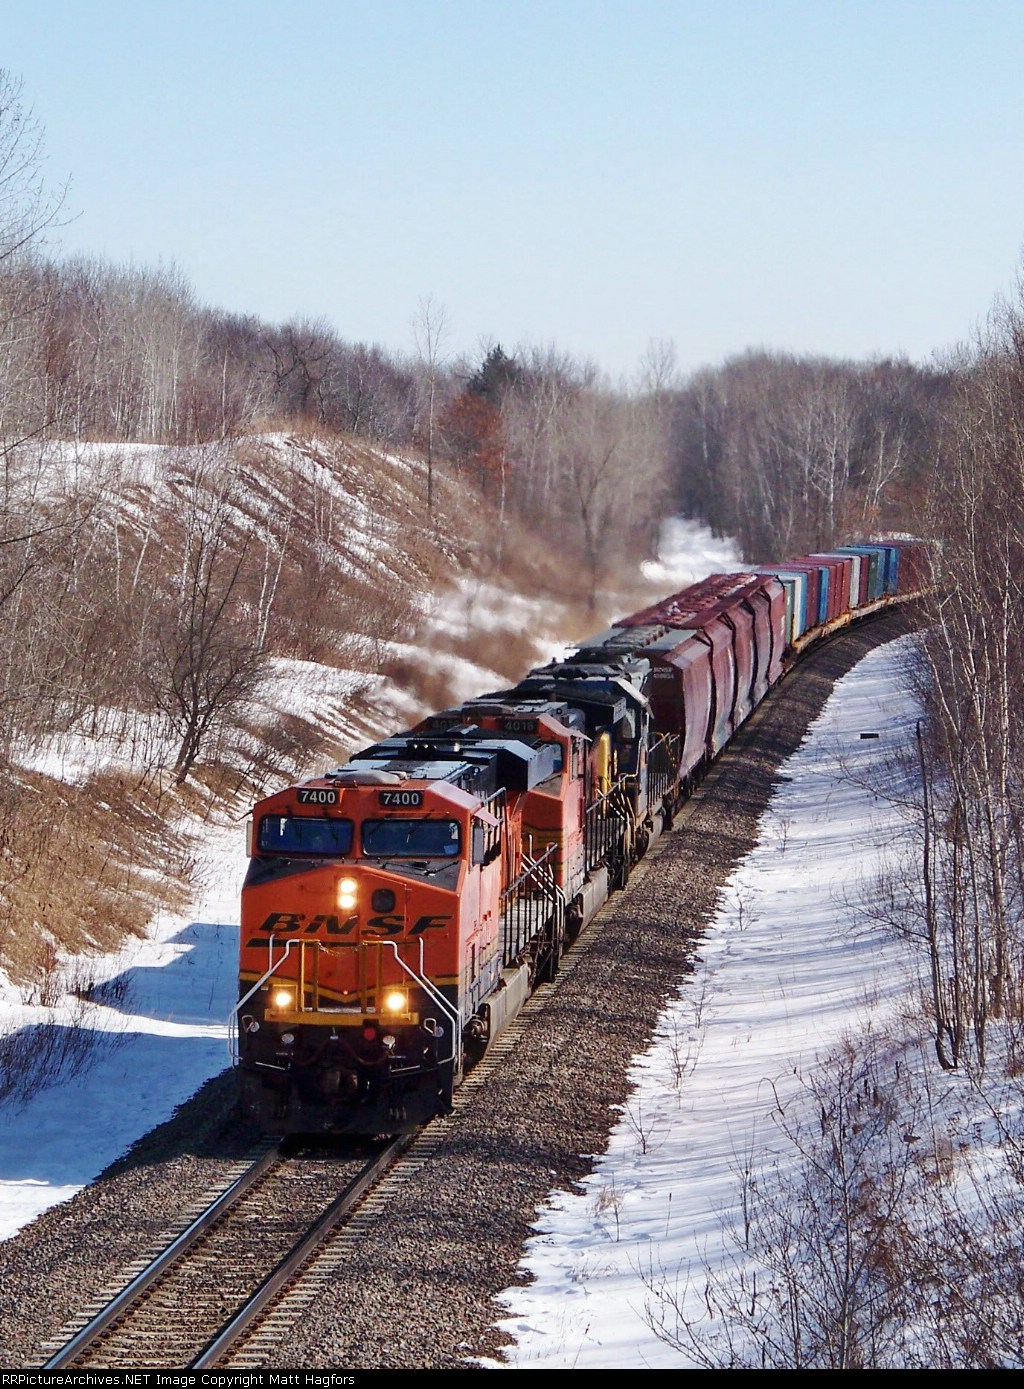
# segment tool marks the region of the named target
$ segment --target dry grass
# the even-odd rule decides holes
[[[55,947],[73,953],[111,950],[131,936],[142,937],[156,905],[180,909],[186,904],[190,869],[186,846],[168,829],[167,818],[175,803],[147,778],[96,776],[81,786],[68,786],[38,774],[27,774],[7,785],[2,805],[5,872],[0,897],[0,948],[5,966],[16,981],[40,989],[55,966]]]
[[[192,479],[196,486],[219,486],[228,468],[232,482],[232,515],[254,563],[245,599],[253,613],[264,600],[268,574],[278,583],[265,641],[267,653],[383,673],[431,710],[451,705],[456,694],[450,678],[432,662],[394,658],[391,643],[422,641],[423,594],[441,591],[465,575],[540,599],[546,611],[535,632],[519,628],[449,640],[446,652],[489,668],[512,685],[541,660],[539,641],[577,642],[600,626],[584,587],[583,569],[570,554],[496,514],[442,463],[436,471],[434,513],[426,515],[423,466],[381,456],[365,444],[339,437],[293,434],[298,451],[283,451],[263,438],[239,442],[231,459]],[[255,799],[314,766],[342,762],[350,752],[334,728],[286,715],[257,727],[242,707],[213,727],[186,785],[175,789],[167,769],[151,765],[133,776],[98,776],[79,787],[11,768],[0,789],[0,962],[16,981],[38,990],[54,969],[55,952],[105,951],[144,933],[155,908],[184,909],[191,871],[187,844],[168,829],[184,812],[202,821],[218,813],[242,816]],[[196,469],[186,449],[168,456],[168,483],[135,483],[122,517],[129,567],[144,555],[147,568],[141,587],[158,590],[182,543],[179,492]],[[40,715],[39,728],[26,730],[43,744],[55,726]],[[146,515],[159,518],[151,536],[133,533]],[[127,649],[134,619],[128,612],[122,645]],[[94,694],[104,706],[122,690]]]

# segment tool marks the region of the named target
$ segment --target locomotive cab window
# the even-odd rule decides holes
[[[258,852],[266,854],[305,854],[340,857],[351,853],[353,842],[353,824],[352,820],[303,816],[274,815],[263,817],[259,825]]]
[[[362,847],[364,856],[386,858],[395,857],[418,858],[445,857],[458,857],[461,846],[460,828],[458,822],[451,820],[416,819],[395,817],[386,819],[364,821],[362,827]]]

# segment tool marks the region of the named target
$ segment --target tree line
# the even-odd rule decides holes
[[[510,513],[573,547],[593,586],[653,544],[665,512],[678,511],[705,519],[717,532],[736,536],[751,562],[821,545],[916,515],[932,452],[935,411],[951,388],[953,372],[919,368],[905,361],[834,362],[757,351],[683,378],[669,344],[652,343],[631,382],[612,383],[594,364],[549,347],[488,345],[474,361],[452,354],[446,310],[427,298],[411,316],[412,345],[406,354],[346,339],[322,318],[272,323],[201,304],[182,272],[47,254],[47,236],[58,237],[62,198],[43,185],[41,132],[26,109],[17,80],[0,70],[0,420],[5,450],[32,439],[201,445],[297,424],[417,453],[426,463],[425,508],[431,514],[438,469],[483,492],[502,520]]]
[[[696,1317],[682,1294],[694,1271],[649,1269],[647,1319],[658,1338],[707,1368],[1013,1368],[1024,1364],[1024,986],[1024,277],[1011,297],[997,303],[979,336],[932,379],[894,381],[883,432],[891,457],[904,446],[915,459],[909,478],[916,533],[932,538],[931,585],[921,600],[920,629],[905,670],[922,710],[914,738],[895,760],[891,782],[874,789],[903,803],[909,834],[880,880],[866,889],[860,909],[908,942],[913,965],[923,960],[920,1000],[908,998],[908,1016],[891,1016],[848,1037],[803,1079],[806,1104],[779,1105],[771,1116],[795,1156],[791,1167],[740,1165],[742,1225],[727,1271],[704,1270],[704,1311]],[[837,375],[815,364],[791,363],[790,389],[773,423],[808,421],[811,403],[835,397]],[[820,524],[827,522],[832,495],[829,482],[795,466]],[[846,497],[856,505],[871,500],[873,479],[886,472],[878,428],[863,458],[880,462],[858,475],[868,483]],[[800,439],[800,429],[777,432],[757,413],[751,435],[765,443],[766,457]],[[742,390],[755,390],[759,363],[753,358],[737,365]],[[700,420],[709,396],[703,381],[688,418]],[[958,1078],[937,1083],[935,1065]]]
[[[998,308],[978,340],[944,363],[838,361],[758,350],[684,376],[668,344],[653,344],[631,383],[613,383],[593,364],[550,347],[489,343],[471,362],[449,352],[446,313],[429,298],[418,307],[408,354],[347,340],[323,319],[270,324],[200,304],[182,273],[52,255],[64,197],[42,179],[42,137],[13,76],[0,72],[0,952],[19,978],[32,977],[31,943],[62,938],[59,921],[75,908],[97,946],[144,927],[150,889],[131,875],[135,860],[173,876],[179,848],[157,814],[166,785],[225,793],[215,769],[230,767],[251,786],[309,754],[293,721],[253,727],[252,700],[269,657],[378,669],[388,639],[405,632],[419,592],[459,566],[503,565],[511,536],[536,535],[595,591],[650,554],[665,516],[685,513],[736,539],[747,562],[765,562],[888,531],[934,538],[934,577],[912,672],[923,705],[908,810],[917,829],[912,854],[886,889],[886,919],[925,951],[935,1052],[941,1067],[1024,1074],[1024,781],[1021,771],[1024,736],[1024,295]],[[872,1198],[850,1135],[870,1131],[822,1109],[823,1160],[805,1135],[811,1171],[842,1178],[833,1195],[808,1187],[814,1248],[867,1251],[862,1262],[847,1260],[834,1304],[808,1309],[804,1264],[779,1266],[774,1286],[791,1326],[816,1323],[812,1350],[778,1349],[778,1363],[845,1366],[901,1360],[888,1332],[925,1314],[901,1301],[914,1280],[881,1239],[900,1209]],[[1019,1299],[993,1301],[986,1251],[994,1248],[1019,1289],[1019,1210],[933,1247],[1000,1322],[982,1345],[949,1352],[954,1364],[1008,1362],[1020,1357]],[[32,749],[72,730],[118,743],[136,771],[44,797],[44,777],[25,769]],[[884,1156],[868,1175],[882,1196],[897,1190],[907,1165]],[[845,1071],[828,1088],[846,1104],[878,1088]],[[784,1198],[765,1212],[765,1250],[790,1247],[770,1224]],[[1014,1120],[1005,1142],[1019,1169],[1024,1138]],[[883,1148],[895,1133],[888,1110],[875,1125]],[[97,818],[97,805],[119,814],[112,827]],[[872,1311],[880,1276],[890,1290]],[[957,1283],[942,1275],[946,1302]]]
[[[17,737],[90,721],[151,716],[175,739],[171,770],[183,780],[210,747],[226,706],[243,701],[267,655],[349,660],[353,642],[373,653],[402,625],[403,596],[443,562],[502,564],[509,535],[529,534],[556,549],[591,594],[652,552],[663,518],[683,512],[736,539],[747,561],[763,562],[892,529],[942,538],[926,682],[929,931],[955,961],[936,970],[944,1055],[959,1055],[966,1018],[980,1042],[987,1007],[1004,1008],[1015,962],[1020,868],[1019,669],[1021,311],[1006,309],[986,339],[953,360],[925,368],[900,359],[853,363],[754,350],[684,377],[668,344],[652,344],[631,383],[613,383],[593,364],[550,347],[487,345],[472,362],[451,354],[446,311],[430,299],[419,304],[408,354],[346,340],[322,319],[270,324],[200,304],[182,273],[50,255],[46,239],[58,234],[63,194],[43,182],[41,136],[13,76],[0,72],[0,624],[0,740],[8,753]],[[337,486],[362,498],[404,577],[386,586],[349,552]],[[416,462],[418,503],[395,486],[394,458]],[[146,477],[145,445],[165,447],[159,476]],[[302,441],[288,460],[273,451],[282,431]]]
[[[913,929],[926,940],[930,959],[936,1047],[941,1065],[984,1068],[990,1061],[1019,1073],[1024,1063],[1024,993],[1024,776],[1024,410],[1024,280],[1016,299],[1000,303],[957,374],[940,416],[936,459],[923,509],[923,523],[942,541],[935,553],[934,588],[928,597],[916,679],[925,715],[918,733],[922,791],[912,899],[925,907],[912,913]],[[994,1040],[990,1032],[992,1021],[1001,1023]]]

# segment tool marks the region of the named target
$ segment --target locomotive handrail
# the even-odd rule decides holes
[[[637,780],[635,774],[627,773],[618,778],[605,792],[599,792],[596,798],[585,809],[586,865],[588,871],[596,865],[605,861],[614,846],[620,839],[627,850],[632,814],[629,798],[629,783]]]
[[[473,840],[471,859],[474,865],[489,865],[501,854],[503,846],[507,841],[506,829],[508,809],[505,788],[500,788],[484,799],[474,813]],[[479,853],[477,842],[478,828],[480,832]],[[487,823],[488,816],[494,823]]]
[[[228,1015],[227,1025],[228,1029],[228,1046],[233,1064],[239,1060],[236,1049],[237,1035],[237,1015],[245,1004],[286,961],[292,946],[301,943],[292,939],[285,941],[284,952],[275,963],[272,956],[273,946],[273,937],[269,937],[268,942],[271,953],[271,965],[267,970],[238,1002]]]
[[[378,941],[374,945],[391,947],[398,964],[433,1000],[442,1011],[446,1013],[453,1025],[453,1052],[444,1061],[454,1060],[461,1055],[461,1038],[459,1032],[459,1015],[427,977],[423,971],[423,944],[420,940],[421,972],[414,970],[400,957],[396,941]],[[303,943],[288,939],[281,957],[271,965],[238,1002],[228,1015],[229,1049],[234,1064],[238,1059],[235,1044],[237,1040],[237,1016],[244,1005],[286,961],[292,947]],[[273,948],[273,938],[268,943]]]
[[[455,1061],[461,1058],[462,1047],[458,1012],[443,996],[424,974],[419,974],[401,959],[396,942],[389,940],[377,942],[380,946],[389,946],[393,951],[396,962],[434,1001],[442,1011],[446,1013],[452,1023],[453,1048],[451,1056],[443,1058],[444,1061]]]
[[[557,842],[553,841],[547,845],[539,856],[535,856],[528,852],[524,851],[523,855],[524,861],[530,863],[533,867],[538,868],[546,865],[548,860],[557,852],[558,846]],[[531,835],[530,842],[533,842]]]
[[[546,926],[565,912],[565,896],[557,883],[553,864],[560,846],[552,842],[537,859],[524,850],[522,854],[523,869],[514,881],[501,895],[501,907],[503,962],[507,965],[520,956],[525,947],[537,938]]]
[[[557,883],[552,860],[556,858],[559,846],[557,843],[551,843],[539,857],[535,858],[527,852],[523,851],[523,860],[530,874],[534,875],[540,888],[541,893],[557,903],[560,897],[564,903],[564,894]]]
[[[542,895],[546,895],[556,906],[561,905],[564,910],[566,903],[565,893],[556,881],[553,866],[550,866],[548,861],[557,855],[558,845],[552,842],[539,858],[535,859],[524,851],[523,860],[536,874]]]
[[[605,792],[599,792],[594,802],[591,803],[591,808],[596,808],[618,797],[628,796],[631,783],[638,784],[639,778],[636,773],[627,772],[618,776]]]
[[[537,871],[548,871],[551,875],[553,881],[553,873],[547,861],[556,855],[559,847],[557,843],[551,842],[539,857],[532,857],[525,849],[522,854],[522,860],[527,866],[511,884],[503,890],[501,896],[503,904],[508,900],[518,895],[522,884]]]
[[[678,778],[682,752],[682,740],[679,735],[663,732],[655,734],[648,745],[648,787],[655,797],[662,797]]]

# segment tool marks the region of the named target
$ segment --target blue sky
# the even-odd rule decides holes
[[[526,0],[207,0],[37,0],[33,6],[0,0],[0,65],[22,79],[24,97],[45,129],[51,180],[71,177],[69,205],[79,216],[61,232],[54,249],[144,265],[177,265],[204,303],[278,322],[298,315],[324,319],[345,338],[411,351],[417,307],[429,296],[447,312],[449,351],[475,354],[484,343],[552,345],[595,362],[614,377],[631,377],[651,341],[672,341],[685,372],[755,346],[854,358],[902,353],[920,361],[969,337],[998,294],[1012,291],[1024,246],[1024,7],[1018,0]]]

